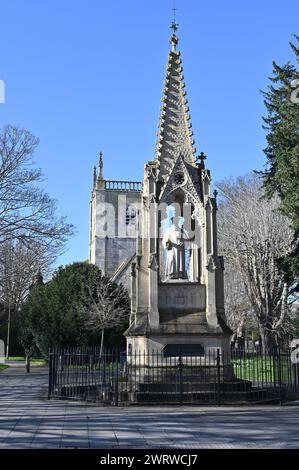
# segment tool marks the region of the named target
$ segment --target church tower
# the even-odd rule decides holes
[[[165,357],[176,355],[179,351],[183,354],[213,355],[218,348],[225,353],[228,352],[230,331],[225,322],[223,282],[223,260],[217,253],[217,211],[216,192],[211,195],[211,175],[205,164],[206,156],[202,153],[197,158],[184,81],[181,54],[178,48],[177,24],[173,22],[162,103],[155,157],[145,165],[144,177],[141,191],[136,230],[136,255],[132,261],[131,282],[131,296],[132,302],[131,323],[126,333],[128,354],[135,350],[150,350],[161,351]]]
[[[94,166],[93,177],[93,184],[90,201],[90,222],[89,245],[89,262],[98,266],[101,270],[103,274],[111,278],[114,282],[121,283],[130,291],[132,262],[135,258],[136,254],[135,248],[137,215],[140,199],[141,189],[141,182],[131,181],[108,180],[104,178],[104,165],[102,152],[100,152],[98,166],[98,170]]]

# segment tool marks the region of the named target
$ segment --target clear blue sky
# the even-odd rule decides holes
[[[50,195],[58,201],[58,214],[67,216],[77,229],[77,235],[70,240],[68,252],[59,259],[60,264],[86,259],[88,255],[89,200],[92,178],[92,170],[100,150],[104,151],[104,176],[108,179],[142,180],[144,163],[153,157],[168,49],[173,6],[178,7],[177,16],[185,79],[197,149],[208,154],[207,166],[211,169],[213,180],[243,174],[253,169],[261,169],[264,163],[263,150],[265,143],[261,117],[265,111],[259,89],[265,89],[272,70],[272,60],[282,63],[293,59],[288,43],[293,33],[298,33],[299,1],[253,0],[248,1],[148,0],[105,1],[99,0],[0,0],[0,77],[6,84],[6,103],[0,105],[0,126],[10,123],[27,128],[42,140],[35,161],[42,168],[46,178],[44,185]]]

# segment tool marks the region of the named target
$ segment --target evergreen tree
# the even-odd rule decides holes
[[[294,239],[290,254],[278,260],[278,264],[284,273],[288,283],[293,283],[293,290],[297,291],[299,287],[298,279],[299,273],[299,71],[297,66],[289,62],[283,66],[279,66],[276,62],[273,62],[273,75],[270,79],[271,83],[263,94],[268,115],[264,119],[264,127],[267,131],[267,146],[264,151],[267,158],[267,167],[263,173],[265,190],[269,198],[278,193],[280,199],[280,209],[282,213],[290,218],[292,228],[294,232]],[[299,62],[299,47],[290,43],[292,49],[294,53],[296,62]],[[296,41],[299,41],[299,37],[295,36]]]
[[[35,341],[31,323],[30,322],[31,319],[29,315],[24,315],[24,314],[20,316],[19,331],[19,340],[23,348],[25,353],[26,359],[31,357],[35,353],[39,354]],[[27,302],[27,313],[28,311],[28,306],[41,287],[44,285],[43,277],[41,271],[39,270],[36,276],[34,281],[31,285],[29,291]],[[26,306],[24,310],[26,312]]]
[[[33,287],[23,310],[22,332],[24,336],[24,340],[30,343],[31,338],[43,356],[47,359],[49,347],[58,346],[77,346],[101,343],[96,328],[90,332],[90,327],[87,323],[88,312],[92,310],[94,304],[97,300],[96,296],[99,286],[106,280],[97,266],[86,263],[74,263],[65,267],[60,267],[54,274],[52,280],[44,284],[40,282]],[[119,289],[123,294],[123,303],[126,299],[126,305],[129,306],[128,297],[122,286],[111,283],[113,290],[112,296],[118,296]],[[113,315],[109,322],[105,325],[107,329],[114,326]]]

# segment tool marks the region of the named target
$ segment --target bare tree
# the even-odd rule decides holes
[[[124,323],[129,317],[130,310],[129,305],[129,298],[126,289],[121,285],[114,284],[108,277],[103,277],[93,286],[87,286],[87,288],[89,295],[84,308],[87,314],[87,327],[101,333],[100,354],[102,353],[104,341],[104,336],[105,330],[118,326]]]
[[[246,177],[240,177],[233,181],[223,181],[217,185],[221,192],[222,199],[219,204],[219,236],[220,248],[230,266],[243,282],[244,290],[257,321],[262,342],[263,351],[267,352],[284,334],[288,327],[289,307],[292,300],[289,295],[290,286],[285,282],[284,277],[277,267],[276,260],[290,251],[294,232],[289,228],[290,221],[277,210],[280,201],[274,198],[269,201],[265,198],[260,180],[256,175],[252,174]],[[240,290],[240,296],[245,294]]]
[[[242,349],[245,345],[245,337],[246,329],[250,328],[252,330],[257,328],[257,324],[253,316],[253,310],[246,292],[244,284],[236,268],[232,265],[227,260],[225,264],[225,286],[224,286],[226,317],[229,326],[234,333],[231,339],[231,344],[235,346],[238,349]]]
[[[11,320],[17,314],[26,298],[39,273],[43,273],[43,276],[48,277],[52,270],[53,263],[56,258],[56,250],[53,251],[51,245],[48,246],[32,241],[28,247],[21,241],[17,239],[15,240],[7,240],[0,245],[0,304],[2,307],[2,319],[7,322],[6,355],[9,355],[10,332]]]
[[[57,218],[55,214],[56,204],[40,186],[42,179],[41,169],[35,167],[32,158],[39,142],[29,131],[9,125],[0,130],[0,303],[6,311],[8,325],[7,332],[7,356],[9,349],[11,315],[19,309],[27,294],[33,280],[39,270],[47,276],[55,259],[64,251],[67,239],[73,232],[73,226],[66,223],[65,218]]]
[[[4,302],[9,298],[11,303],[17,308],[22,305],[27,296],[28,292],[36,277],[39,271],[43,273],[43,276],[48,277],[51,271],[51,267],[55,258],[55,254],[50,249],[36,243],[32,244],[28,247],[18,240],[8,240],[0,245],[0,299]]]
[[[0,131],[0,244],[12,239],[19,239],[28,245],[36,241],[40,244],[49,245],[60,250],[73,230],[72,226],[66,223],[64,218],[55,217],[56,203],[38,185],[42,180],[42,174],[40,169],[34,167],[32,158],[39,142],[29,131],[8,125]]]

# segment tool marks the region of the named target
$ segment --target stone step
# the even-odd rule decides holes
[[[185,403],[217,402],[219,398],[221,403],[230,403],[267,402],[265,401],[273,402],[279,400],[267,389],[256,389],[258,390],[244,391],[234,391],[222,392],[219,394],[213,390],[209,391],[183,392],[182,395],[182,402]],[[180,399],[179,393],[173,392],[166,393],[148,392],[136,392],[134,397],[136,402],[141,403],[178,403]]]
[[[221,366],[219,372],[214,365],[201,365],[195,366],[195,365],[189,368],[184,366],[181,371],[178,367],[166,367],[158,366],[150,367],[142,366],[130,369],[132,378],[136,377],[139,381],[148,382],[159,382],[163,383],[168,382],[170,383],[179,380],[180,374],[184,380],[198,382],[200,381],[205,382],[218,380],[218,375],[222,381],[234,381],[233,367],[229,365]]]
[[[174,391],[179,390],[179,381],[174,382],[170,382],[164,383],[159,382],[155,383],[141,383],[138,388],[140,392],[156,392],[161,393],[170,392]],[[187,379],[182,380],[182,388],[184,392],[201,391],[211,391],[218,390],[217,382],[212,382],[190,381]],[[238,381],[234,382],[228,382],[230,383],[220,382],[219,387],[220,391],[250,391],[252,388],[252,383],[249,381]]]

